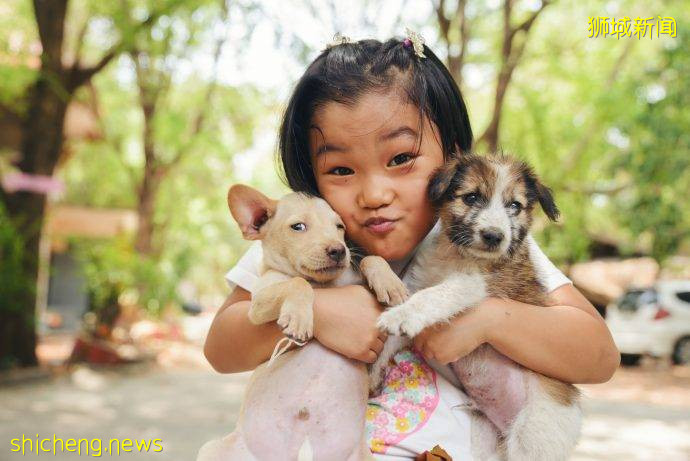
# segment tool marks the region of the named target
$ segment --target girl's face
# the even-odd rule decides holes
[[[382,93],[370,92],[360,97],[354,106],[347,106],[334,102],[327,103],[315,112],[310,133],[310,149],[317,185],[321,195],[343,219],[348,237],[370,254],[378,255],[387,260],[397,260],[406,257],[428,233],[434,223],[434,212],[426,193],[428,181],[433,170],[444,163],[437,127],[425,117],[423,127],[419,133],[419,109],[394,92]]]

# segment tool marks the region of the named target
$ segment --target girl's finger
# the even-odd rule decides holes
[[[381,352],[384,346],[384,341],[381,341],[379,337],[374,342],[371,348],[377,355],[378,356]]]
[[[378,358],[378,354],[372,350],[369,350],[365,357],[363,361],[364,361],[371,364],[375,363]]]
[[[380,331],[378,337],[378,339],[382,341],[383,342],[385,342],[387,338],[388,334],[388,333],[384,331]]]

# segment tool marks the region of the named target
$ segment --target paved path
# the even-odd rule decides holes
[[[6,461],[32,459],[83,460],[84,456],[63,453],[55,456],[43,453],[39,456],[11,453],[10,439],[26,434],[35,440],[36,435],[67,438],[113,438],[162,439],[163,451],[159,453],[123,453],[122,459],[193,461],[199,447],[207,440],[230,432],[236,419],[247,374],[222,375],[203,369],[172,370],[127,368],[118,372],[94,371],[84,368],[71,375],[50,381],[0,388],[0,460]],[[690,407],[661,404],[618,401],[595,396],[589,399],[586,406],[587,416],[583,438],[572,460],[642,460],[685,461],[690,459]]]
[[[73,453],[30,455],[11,453],[10,440],[25,434],[35,440],[37,434],[48,437],[102,439],[162,439],[163,452],[146,454],[122,453],[123,459],[173,461],[194,460],[199,447],[206,441],[232,431],[237,415],[247,375],[219,375],[209,370],[143,371],[130,370],[125,374],[94,372],[83,369],[70,378],[65,377],[54,381],[0,389],[0,460],[41,459],[69,460],[86,459]]]
[[[583,435],[572,461],[596,460],[627,461],[690,461],[690,407],[681,408],[650,404],[642,404],[630,402],[614,402],[605,400],[589,399],[585,407],[586,414]]]

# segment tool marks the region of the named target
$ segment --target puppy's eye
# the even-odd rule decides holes
[[[520,202],[514,201],[509,205],[509,207],[510,209],[516,211],[516,212],[520,212],[522,210],[522,206]]]
[[[344,230],[345,228],[345,226],[343,224],[339,223],[335,225],[337,226],[336,227],[340,230]]]
[[[471,206],[476,203],[480,196],[476,193],[467,193],[469,194],[464,194],[462,197],[463,202],[469,206]]]
[[[298,223],[292,224],[290,227],[294,230],[299,232],[303,232],[306,231],[306,224],[300,222]]]

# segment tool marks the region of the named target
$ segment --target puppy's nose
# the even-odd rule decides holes
[[[327,253],[330,259],[336,262],[340,262],[344,259],[346,250],[344,246],[340,245],[339,246],[335,246],[327,248]]]
[[[500,229],[493,227],[481,230],[480,234],[484,243],[490,247],[497,246],[503,240],[504,236],[503,232]]]

